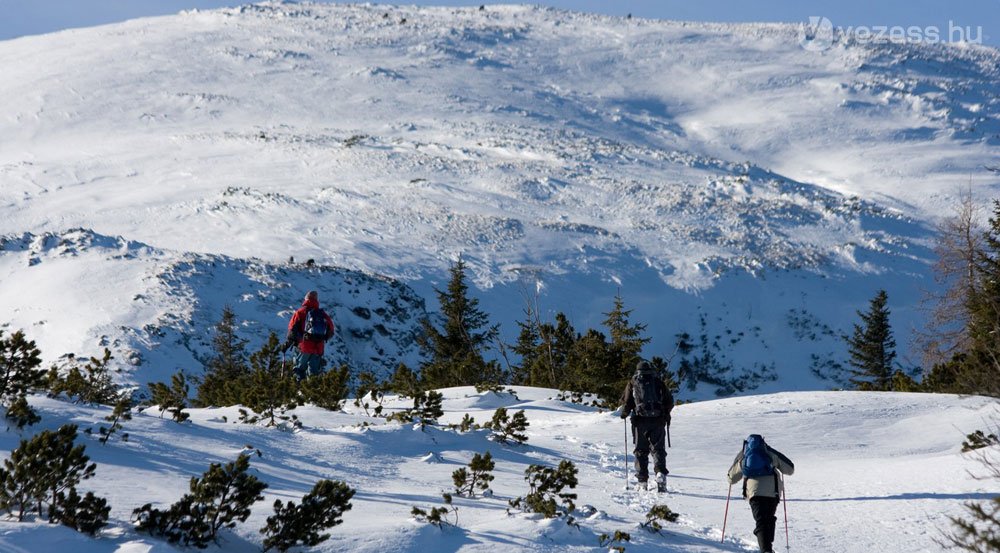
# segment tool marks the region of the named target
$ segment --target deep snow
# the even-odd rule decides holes
[[[246,448],[252,448],[252,471],[271,486],[249,520],[224,537],[223,551],[256,551],[261,538],[257,533],[276,498],[297,500],[320,478],[342,479],[357,489],[353,508],[319,551],[397,552],[416,551],[596,551],[598,534],[624,530],[633,535],[626,551],[753,551],[752,519],[735,486],[725,544],[719,544],[727,489],[724,475],[747,433],[760,433],[795,462],[796,472],[787,479],[789,529],[792,551],[885,552],[907,553],[941,551],[933,540],[949,528],[947,516],[961,514],[963,501],[989,498],[996,491],[992,482],[974,480],[967,471],[979,469],[972,455],[959,453],[962,438],[998,413],[995,400],[939,395],[848,392],[781,393],[686,404],[676,408],[671,429],[673,445],[668,454],[669,493],[624,491],[624,423],[613,413],[555,400],[556,391],[517,387],[516,397],[464,388],[445,389],[445,423],[457,423],[465,413],[484,423],[498,406],[525,411],[530,424],[526,446],[500,445],[488,440],[486,430],[464,434],[431,426],[425,429],[367,418],[349,403],[344,414],[307,407],[295,410],[306,426],[297,432],[234,423],[237,409],[192,410],[192,422],[179,425],[149,409],[125,425],[131,439],[101,446],[95,437],[81,437],[98,466],[96,477],[80,486],[110,498],[113,525],[95,541],[44,523],[0,522],[0,550],[13,552],[71,550],[81,553],[169,552],[175,549],[129,529],[130,510],[150,501],[163,506],[179,498],[191,476],[200,475],[210,462],[228,462]],[[528,491],[522,474],[529,463],[554,465],[567,458],[579,467],[577,528],[506,511],[506,501]],[[457,499],[459,527],[442,531],[412,520],[410,508],[442,505],[440,493],[451,489],[451,472],[486,450],[497,460],[492,498]],[[36,397],[47,428],[69,421],[90,428],[108,411]],[[659,537],[636,527],[655,503],[665,503],[682,518]],[[16,432],[0,434],[0,451],[16,446]],[[784,550],[783,518],[779,510],[779,549]],[[389,399],[390,410],[410,402]],[[362,420],[374,425],[360,429]]]

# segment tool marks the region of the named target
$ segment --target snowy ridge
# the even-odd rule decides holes
[[[0,238],[0,274],[4,275],[3,302],[20,305],[4,328],[25,330],[39,345],[47,360],[66,353],[94,356],[102,346],[110,348],[125,372],[120,379],[134,384],[168,380],[176,369],[198,376],[211,353],[212,325],[219,321],[224,305],[232,307],[239,323],[238,336],[248,340],[249,352],[263,345],[270,331],[284,339],[287,323],[307,290],[316,289],[339,331],[328,345],[327,361],[334,366],[345,363],[355,370],[372,370],[383,375],[401,361],[413,365],[417,356],[415,338],[425,313],[423,299],[398,281],[345,269],[299,264],[272,265],[259,260],[240,260],[222,256],[172,252],[79,228],[64,233]],[[52,290],[62,290],[57,298],[40,297]],[[48,300],[53,300],[56,309],[48,309]]]
[[[900,336],[921,325],[917,304],[928,277],[930,225],[945,213],[956,188],[973,178],[977,198],[989,198],[1000,190],[997,178],[981,169],[1000,154],[999,52],[991,48],[839,41],[825,53],[803,50],[796,26],[700,24],[605,17],[521,6],[468,9],[268,3],[184,14],[0,42],[0,98],[8,108],[0,119],[0,236],[59,234],[76,227],[147,244],[161,251],[221,256],[245,267],[276,266],[291,256],[401,280],[426,299],[454,257],[466,259],[487,307],[512,340],[524,290],[538,290],[544,315],[566,310],[578,329],[596,327],[618,289],[654,338],[648,354],[670,356],[679,333],[689,332],[717,350],[719,372],[737,373],[694,394],[829,388],[844,357],[838,337],[877,288],[887,288]],[[33,278],[29,265],[12,261],[2,294],[10,325],[31,327],[47,317],[23,317],[25,309],[57,312],[70,280]],[[87,290],[95,304],[110,306],[102,324],[141,330],[172,310],[171,298],[131,301],[144,287],[120,282],[127,295],[99,285]],[[405,337],[398,353],[382,343],[367,351],[362,339],[338,347],[339,360],[383,357],[384,367],[410,355]],[[76,256],[74,272],[110,281],[134,260]],[[47,356],[92,349],[111,331],[74,328],[73,339],[44,348]],[[195,356],[175,339],[146,347],[158,366],[188,365]],[[268,328],[294,298],[264,299],[245,319]],[[203,275],[184,284],[196,297],[208,297],[211,278]],[[249,287],[215,292],[257,295],[259,288]],[[901,358],[916,362],[900,339]],[[86,321],[92,310],[80,309],[74,320]]]
[[[420,429],[370,418],[349,403],[341,414],[306,406],[294,410],[306,426],[295,432],[234,423],[237,408],[192,410],[191,422],[178,425],[149,408],[125,425],[131,439],[100,446],[96,436],[80,436],[97,465],[96,477],[80,485],[110,499],[112,524],[95,540],[47,523],[0,522],[0,550],[19,552],[72,548],[80,553],[172,552],[181,550],[130,529],[131,510],[149,501],[162,508],[179,499],[190,477],[202,474],[210,462],[229,462],[242,452],[251,452],[251,472],[270,486],[246,523],[223,535],[222,550],[237,553],[259,551],[261,528],[275,498],[297,500],[320,478],[341,479],[357,489],[352,508],[327,543],[309,550],[396,553],[430,551],[597,551],[597,535],[623,529],[632,535],[627,552],[732,552],[753,550],[752,517],[734,485],[725,545],[719,543],[727,486],[723,477],[747,433],[758,432],[795,462],[795,474],[787,478],[789,528],[793,550],[814,551],[910,553],[939,551],[933,540],[948,526],[947,516],[961,514],[963,501],[987,498],[995,491],[966,472],[979,470],[972,456],[959,453],[961,438],[995,413],[995,400],[941,395],[834,392],[786,393],[687,404],[675,408],[668,461],[668,493],[624,491],[623,422],[613,414],[554,399],[557,391],[517,387],[515,395],[446,388],[443,423],[457,423],[467,413],[482,423],[499,407],[525,411],[530,424],[526,446],[497,445],[483,429],[464,434],[437,427]],[[507,510],[507,501],[528,492],[523,472],[530,463],[553,466],[566,458],[579,468],[577,527]],[[456,498],[459,527],[442,530],[412,520],[409,509],[442,505],[440,493],[452,489],[451,472],[488,450],[497,463],[492,497]],[[99,425],[107,411],[36,397],[46,429],[70,421],[84,428]],[[661,502],[682,516],[659,536],[637,527],[651,507]],[[0,433],[0,451],[17,447],[16,433]],[[388,398],[387,411],[410,406],[410,400]],[[784,548],[783,518],[780,511],[777,550]]]

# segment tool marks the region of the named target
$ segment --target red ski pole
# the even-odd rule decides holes
[[[732,484],[730,484],[729,489],[727,493],[727,498],[724,517],[724,522],[722,530],[722,538],[719,543],[724,543],[725,530],[728,517],[728,509],[730,501]]]

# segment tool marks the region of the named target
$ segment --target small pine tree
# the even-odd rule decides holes
[[[465,413],[462,420],[458,426],[458,430],[463,433],[465,433],[477,428],[474,418],[467,413]]]
[[[431,390],[426,392],[420,392],[414,398],[413,414],[415,419],[420,425],[422,429],[426,426],[436,424],[438,419],[444,414],[442,407],[443,395],[439,392]]]
[[[631,535],[627,532],[616,530],[612,536],[605,533],[600,534],[597,538],[600,547],[619,553],[624,553],[625,549],[624,543],[631,541]]]
[[[886,391],[891,389],[893,370],[893,362],[896,356],[895,343],[889,321],[890,312],[887,308],[887,293],[881,289],[870,302],[868,313],[858,312],[863,324],[854,324],[853,336],[845,338],[849,347],[851,371],[852,377],[850,381],[856,388]]]
[[[358,376],[358,383],[354,405],[363,408],[368,416],[381,416],[383,409],[384,392],[386,387],[384,383],[380,382],[377,376],[369,371],[362,371]],[[374,410],[369,412],[370,406]]]
[[[80,532],[93,536],[102,528],[106,526],[110,511],[110,507],[105,499],[97,496],[92,492],[87,492],[85,496],[81,497],[75,488],[70,488],[67,494],[59,491],[57,505],[54,509],[51,519]]]
[[[419,521],[426,522],[435,526],[442,530],[445,525],[450,525],[457,526],[458,522],[458,508],[453,503],[453,496],[447,492],[442,495],[446,507],[434,507],[429,511],[414,506],[411,511],[411,515]],[[454,522],[450,521],[447,517],[450,512],[454,515]]]
[[[131,420],[132,416],[131,411],[134,406],[134,402],[130,393],[122,393],[114,405],[113,412],[104,419],[111,423],[109,427],[102,426],[98,429],[101,436],[99,440],[102,444],[106,444],[113,434],[123,428],[122,422]],[[122,441],[128,441],[128,433],[122,433]]]
[[[64,393],[70,400],[91,404],[104,405],[111,405],[117,400],[119,392],[118,388],[113,382],[108,366],[113,358],[109,349],[105,347],[102,358],[90,357],[86,363],[81,366],[76,357],[70,357],[69,368],[65,370],[65,375],[56,367],[52,367],[47,376],[47,386],[50,394],[57,396]]]
[[[291,501],[284,505],[279,499],[274,502],[275,514],[267,518],[266,526],[259,531],[265,536],[263,544],[265,553],[273,549],[283,552],[298,545],[313,547],[327,540],[331,536],[323,531],[343,523],[342,514],[352,508],[350,501],[356,492],[341,481],[320,480],[298,505]]]
[[[8,407],[6,415],[7,419],[13,422],[18,429],[35,424],[40,422],[41,418],[28,403],[25,396],[20,396]]]
[[[225,465],[213,463],[201,478],[192,477],[189,487],[190,491],[166,511],[160,511],[147,504],[133,511],[133,517],[138,530],[167,538],[169,542],[202,548],[218,540],[218,531],[224,528],[232,528],[249,517],[252,505],[263,498],[262,492],[268,486],[252,475],[247,474],[249,467],[249,456],[241,454],[236,460]]]
[[[41,365],[40,352],[34,342],[28,340],[23,332],[17,331],[6,338],[0,329],[0,405],[8,409],[7,416],[16,422],[19,428],[37,421],[37,415],[24,399],[29,392],[44,386],[46,373],[37,369]],[[9,410],[16,405],[14,414]]]
[[[474,498],[477,490],[484,492],[489,489],[490,482],[494,480],[492,473],[495,467],[495,463],[490,452],[483,454],[475,454],[469,464],[469,468],[460,468],[452,473],[456,494]]]
[[[492,438],[499,443],[512,443],[521,444],[525,443],[528,439],[527,435],[523,433],[529,426],[524,410],[517,411],[513,416],[509,416],[506,408],[501,407],[496,410],[490,423],[486,426],[493,431]]]
[[[654,505],[647,513],[645,522],[640,524],[641,527],[652,533],[659,533],[664,527],[663,522],[676,523],[680,515],[674,512],[665,505]]]
[[[170,386],[164,383],[152,383],[149,385],[151,393],[151,401],[158,406],[161,414],[165,411],[169,411],[173,420],[178,423],[182,423],[189,418],[189,414],[183,411],[187,406],[189,387],[182,372],[178,372],[173,375]]]
[[[343,365],[338,369],[328,371],[319,375],[311,376],[302,381],[300,385],[303,401],[331,411],[338,411],[342,409],[344,401],[349,393],[348,384],[350,373],[347,365]]]
[[[525,497],[519,497],[509,502],[510,507],[541,514],[546,518],[552,518],[564,516],[568,517],[575,508],[574,500],[578,498],[576,494],[562,491],[567,487],[574,489],[578,483],[577,475],[578,471],[574,464],[567,460],[563,460],[556,469],[539,465],[530,465],[525,472],[525,480],[529,483],[530,491]],[[557,500],[561,500],[562,505],[558,504]]]
[[[90,463],[84,445],[76,445],[77,425],[63,425],[56,432],[45,430],[27,440],[21,440],[19,445],[3,463],[4,467],[0,471],[0,508],[11,514],[16,513],[18,521],[22,521],[28,510],[35,508],[39,516],[43,515],[42,506],[48,503],[50,519],[60,508],[60,494],[70,491],[81,481],[92,477],[96,469],[96,464]]]
[[[407,365],[400,363],[395,370],[388,383],[388,390],[402,397],[412,397],[421,391],[421,386],[417,376]]]

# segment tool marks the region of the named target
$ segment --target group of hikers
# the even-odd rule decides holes
[[[649,481],[648,463],[652,452],[657,492],[665,491],[667,473],[665,440],[668,436],[674,398],[651,364],[643,360],[638,363],[635,374],[629,381],[624,390],[620,415],[623,420],[631,417],[636,475],[639,487],[645,489]],[[793,475],[794,465],[788,457],[767,445],[761,435],[753,434],[747,438],[727,473],[727,480],[731,486],[743,480],[743,497],[748,500],[756,525],[754,531],[761,553],[772,553],[777,520],[776,513],[783,491],[782,475]],[[726,513],[728,516],[728,497]]]
[[[656,489],[661,492],[666,490],[666,444],[674,401],[674,397],[648,361],[640,361],[633,376],[625,387],[620,414],[622,419],[631,418],[637,484],[645,490],[649,480],[648,466],[650,453],[653,457]],[[783,482],[781,476],[794,474],[794,465],[789,458],[766,444],[760,435],[752,434],[745,441],[727,474],[730,487],[743,480],[743,497],[748,500],[756,525],[754,530],[761,553],[772,553],[777,520],[776,513],[782,494]],[[294,360],[294,373],[299,380],[320,373],[325,343],[334,336],[335,328],[332,319],[320,306],[317,291],[309,291],[289,322],[285,350],[297,345],[298,351]]]

